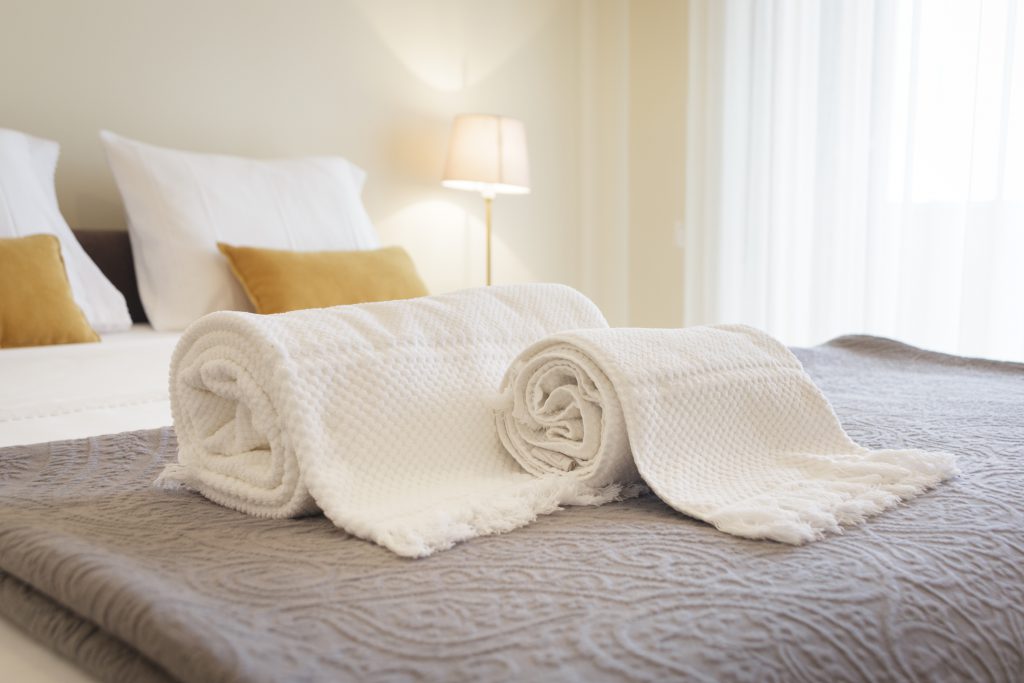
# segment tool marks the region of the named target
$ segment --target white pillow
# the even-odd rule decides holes
[[[54,234],[60,242],[63,260],[74,299],[96,332],[107,332],[128,329],[132,323],[124,297],[103,274],[78,243],[59,210],[55,188],[54,177],[59,151],[58,143],[33,137],[16,131],[0,128],[0,239],[43,233]]]
[[[261,160],[171,150],[133,141],[103,130],[102,137],[113,174],[126,207],[141,298],[150,321],[157,330],[181,330],[204,314],[219,310],[253,310],[215,243],[304,251],[372,249],[380,244],[360,198],[365,172],[342,158],[308,158],[277,160]]]

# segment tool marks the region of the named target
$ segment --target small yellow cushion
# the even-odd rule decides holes
[[[227,258],[234,273],[258,313],[277,313],[301,309],[411,298],[429,294],[406,251],[399,247],[362,251],[299,252],[236,246],[218,243],[218,248]]]
[[[0,348],[88,342],[99,342],[99,337],[89,324],[81,310],[74,301],[62,258],[59,240],[52,234],[38,234],[17,238],[0,238]]]

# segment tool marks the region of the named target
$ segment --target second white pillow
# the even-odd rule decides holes
[[[380,244],[360,197],[366,173],[345,159],[328,157],[262,160],[171,150],[133,141],[104,130],[101,135],[114,176],[126,208],[141,299],[151,324],[158,330],[180,330],[204,314],[218,310],[252,310],[243,292],[216,246],[217,242],[256,247],[302,251],[372,249]]]

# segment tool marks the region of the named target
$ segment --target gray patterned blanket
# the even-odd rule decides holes
[[[846,534],[801,548],[735,538],[675,512],[654,498],[562,511],[507,535],[476,539],[424,560],[407,560],[343,533],[322,517],[263,521],[223,508],[189,492],[152,489],[149,484],[176,448],[171,429],[0,450],[0,613],[101,679],[113,681],[448,681],[659,680],[736,681],[1020,680],[1024,669],[1024,365],[953,358],[869,337],[847,337],[797,353],[855,440],[869,447],[916,447],[957,453],[963,476]]]

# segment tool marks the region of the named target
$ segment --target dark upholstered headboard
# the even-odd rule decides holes
[[[133,322],[146,322],[147,320],[139,295],[129,236],[128,232],[121,230],[73,230],[75,235],[82,247],[111,282],[125,297]]]

